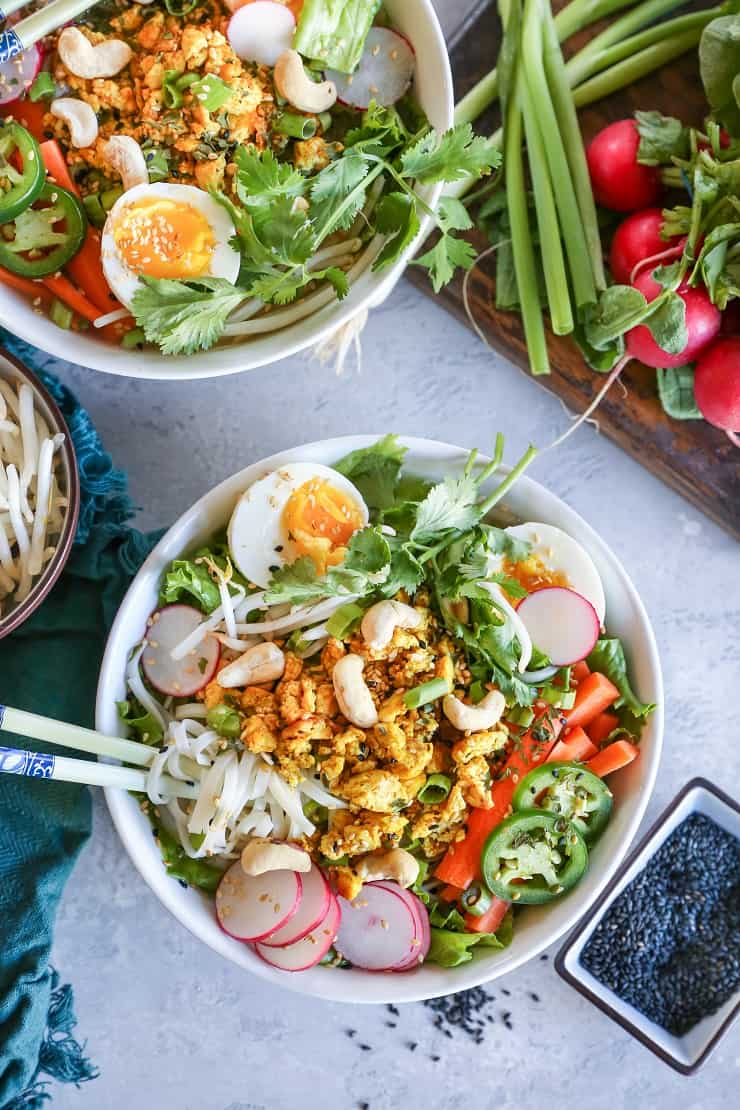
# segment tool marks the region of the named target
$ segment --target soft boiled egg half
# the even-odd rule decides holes
[[[599,574],[591,557],[581,544],[559,528],[540,522],[528,522],[504,529],[508,534],[531,545],[528,557],[512,565],[504,556],[496,556],[490,560],[489,571],[503,571],[519,581],[523,587],[531,592],[548,587],[565,587],[584,597],[594,609],[600,625],[604,623],[606,604],[604,590]]]
[[[351,535],[368,524],[368,509],[356,487],[342,475],[329,467],[315,463],[289,463],[258,480],[242,494],[233,512],[228,529],[228,540],[232,558],[239,571],[249,582],[261,587],[267,587],[274,570],[308,555],[313,561],[319,575],[325,574],[328,568],[343,562]]]
[[[240,254],[229,242],[236,232],[227,211],[206,192],[193,186],[165,183],[147,183],[132,187],[121,196],[110,211],[103,230],[101,246],[103,269],[111,289],[124,306],[130,307],[142,276],[160,279],[192,280],[206,276],[219,277],[235,283],[240,269]]]

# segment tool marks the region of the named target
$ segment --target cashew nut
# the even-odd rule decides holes
[[[93,45],[77,27],[69,26],[64,29],[58,38],[57,49],[61,60],[66,69],[75,76],[86,79],[106,78],[115,76],[128,65],[132,55],[132,50],[123,40],[111,39]]]
[[[373,605],[365,614],[361,623],[361,631],[364,638],[371,650],[378,651],[386,647],[390,642],[396,628],[411,629],[418,628],[422,622],[422,614],[412,607],[398,601],[386,600]]]
[[[111,169],[121,177],[123,186],[124,192],[138,185],[149,183],[149,176],[143,152],[135,139],[124,135],[114,135],[107,142],[104,149],[104,157]]]
[[[305,873],[311,869],[312,863],[308,853],[295,845],[274,842],[264,838],[253,838],[243,849],[241,857],[242,868],[247,875],[258,876],[267,872],[281,870],[291,870]]]
[[[395,848],[379,855],[370,854],[359,860],[355,868],[356,874],[364,881],[373,881],[385,879],[394,881],[404,888],[412,886],[418,877],[419,871],[419,862],[406,850],[399,848]]]
[[[84,148],[92,146],[98,135],[98,122],[95,113],[90,105],[85,101],[70,97],[52,100],[50,107],[51,114],[65,122],[69,128],[72,145],[77,148]]]
[[[378,722],[378,713],[369,690],[363,678],[364,661],[362,657],[354,654],[346,654],[335,663],[332,673],[332,677],[335,694],[341,712],[351,723],[361,728],[370,728]]]
[[[329,81],[318,83],[313,82],[305,71],[301,57],[295,50],[286,50],[278,59],[274,68],[274,80],[278,93],[294,107],[303,112],[319,114],[328,110],[334,105],[337,99],[337,91],[333,82]]]
[[[239,658],[225,666],[217,675],[218,684],[226,688],[260,684],[272,682],[280,678],[285,670],[285,656],[281,649],[271,641],[254,645],[242,654]]]
[[[492,728],[500,719],[506,707],[505,699],[500,691],[494,690],[488,693],[477,705],[468,705],[453,695],[446,695],[443,700],[442,706],[444,714],[454,727],[463,732],[475,732]]]

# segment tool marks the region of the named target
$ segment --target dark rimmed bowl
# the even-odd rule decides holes
[[[33,389],[35,406],[53,432],[64,433],[64,443],[60,449],[61,465],[60,485],[67,496],[67,504],[62,528],[54,554],[39,577],[35,580],[27,597],[18,605],[0,618],[0,639],[8,635],[25,622],[44,600],[60,576],[70,554],[76,531],[79,512],[80,486],[75,453],[69,431],[61,411],[47,390],[33,372],[5,349],[0,346],[0,377],[6,380],[26,383]]]
[[[736,991],[714,1014],[707,1015],[681,1037],[669,1033],[615,994],[603,983],[590,974],[581,962],[581,953],[596,928],[614,901],[642,870],[675,829],[689,816],[696,813],[706,815],[727,832],[740,839],[740,804],[704,778],[698,777],[688,782],[658,818],[635,849],[619,868],[602,894],[578,925],[556,957],[555,968],[563,979],[667,1064],[685,1076],[691,1076],[704,1064],[740,1014],[740,989]]]

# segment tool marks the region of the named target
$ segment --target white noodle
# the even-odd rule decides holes
[[[145,711],[151,714],[165,732],[169,722],[170,716],[162,704],[157,701],[147,690],[141,677],[139,666],[140,660],[146,646],[144,641],[134,652],[127,666],[126,675],[126,680],[129,688]]]
[[[195,703],[189,703],[178,706],[175,711],[175,717],[179,720],[183,720],[186,718],[205,718],[207,714],[207,709],[205,705],[199,701]]]
[[[270,621],[251,623],[237,623],[236,628],[239,635],[264,634],[270,632],[289,632],[326,619],[344,604],[357,600],[359,595],[349,593],[338,597],[329,598],[317,603],[296,607],[286,616]]]
[[[39,448],[34,411],[33,394],[30,386],[24,383],[19,388],[19,414],[22,438],[23,460],[20,476],[20,492],[24,518],[29,525],[33,523],[34,515],[28,502],[28,491],[36,471],[39,454]]]
[[[52,440],[47,438],[42,443],[39,451],[35,505],[35,515],[33,521],[29,562],[29,571],[31,575],[40,575],[43,565],[43,553],[45,548],[50,506],[52,469],[54,448]]]

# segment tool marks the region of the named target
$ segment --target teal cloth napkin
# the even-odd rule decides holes
[[[91,830],[91,798],[86,787],[0,775],[0,1109],[5,1110],[38,1110],[50,1097],[44,1075],[66,1082],[82,1082],[98,1074],[71,1032],[75,1025],[71,987],[61,985],[49,962],[56,912],[67,879]],[[65,386],[50,374],[36,370],[65,415],[76,450],[81,482],[81,511],[75,545],[62,577],[39,609],[21,628],[0,642],[0,703],[93,727],[97,673],[108,630],[128,584],[157,537],[136,532],[128,523],[134,511],[126,491],[126,478],[104,450],[88,414]],[[34,349],[0,334],[0,339],[31,367],[42,356]],[[43,745],[18,738],[17,746],[43,750]],[[0,743],[12,746],[13,740],[0,733]]]

